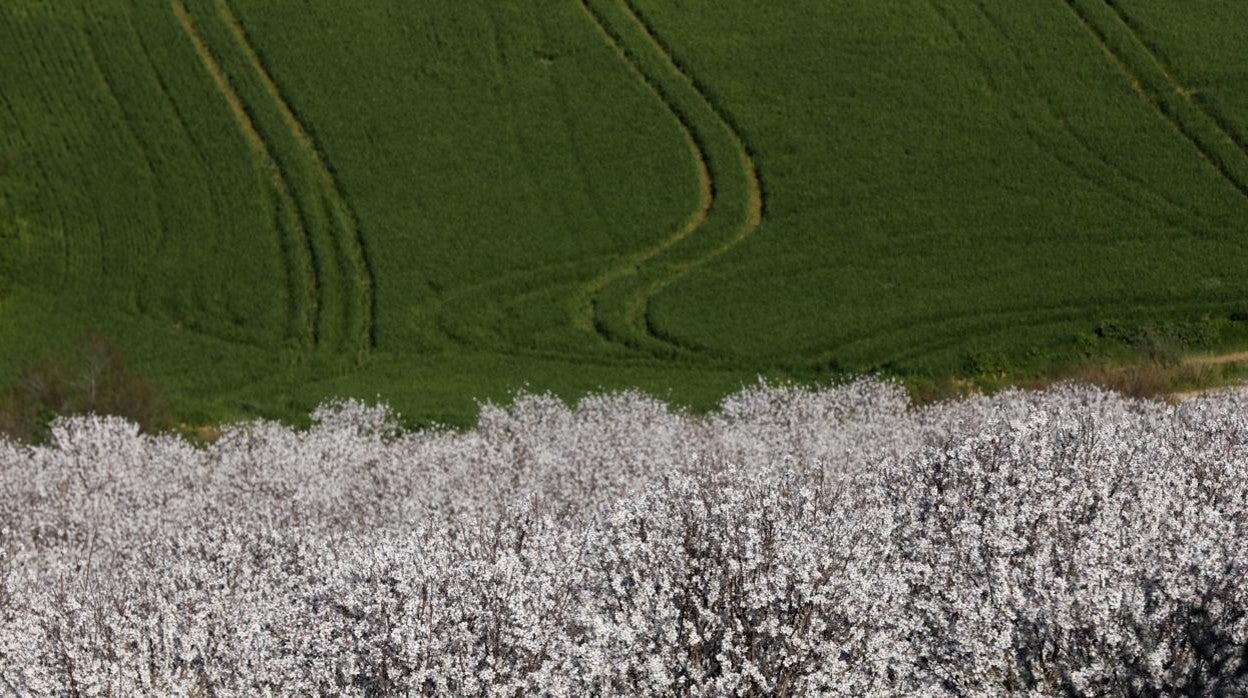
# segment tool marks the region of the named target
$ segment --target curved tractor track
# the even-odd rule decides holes
[[[170,0],[175,16],[234,117],[268,189],[283,254],[290,336],[305,353],[353,356],[361,362],[375,346],[375,282],[360,228],[321,150],[280,89],[227,0]],[[764,214],[763,192],[757,166],[741,135],[679,63],[630,0],[576,0],[602,39],[674,117],[694,162],[699,192],[695,208],[675,230],[658,242],[624,256],[576,286],[572,310],[575,326],[598,335],[608,344],[657,357],[724,358],[666,335],[652,322],[651,300],[678,279],[731,249],[757,231]],[[448,299],[439,299],[428,314],[436,318],[445,312]]]
[[[763,192],[757,166],[741,135],[674,57],[630,0],[577,0],[606,43],[675,118],[695,162],[700,192],[697,207],[675,231],[657,243],[628,255],[583,285],[577,300],[576,317],[579,328],[597,333],[608,341],[662,356],[698,356],[710,353],[670,337],[656,327],[649,312],[652,299],[673,282],[742,242],[760,227],[764,210]]]
[[[288,334],[303,354],[344,356],[361,363],[375,346],[375,283],[364,240],[355,217],[319,147],[280,90],[227,0],[213,0],[213,12],[194,16],[185,0],[171,0],[172,11],[230,110],[268,186],[282,252],[287,293]],[[197,22],[214,21],[217,31],[209,34]]]

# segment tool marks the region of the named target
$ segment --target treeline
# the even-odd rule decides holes
[[[591,397],[571,409],[553,398],[524,396],[508,409],[486,406],[474,430],[401,432],[386,409],[351,403],[319,409],[308,432],[262,422],[232,426],[202,449],[170,436],[143,436],[125,420],[95,417],[57,421],[46,448],[0,443],[0,688],[18,695],[473,695],[811,695],[899,696],[1246,695],[1248,672],[1248,393],[1223,393],[1172,406],[1071,385],[913,408],[897,388],[872,380],[821,391],[762,387],[729,398],[719,414],[695,418],[637,394]]]

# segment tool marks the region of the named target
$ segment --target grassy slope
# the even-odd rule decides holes
[[[693,197],[692,165],[680,148],[676,128],[662,108],[591,31],[573,2],[545,2],[523,9],[486,2],[455,3],[454,13],[441,3],[378,3],[344,17],[337,2],[309,2],[307,11],[295,14],[267,2],[239,2],[239,11],[263,55],[310,123],[356,208],[370,247],[378,250],[379,348],[399,352],[444,345],[448,337],[496,349],[483,325],[499,320],[477,312],[434,313],[435,328],[422,308],[511,295],[515,290],[539,290],[545,283],[568,285],[550,271],[577,261],[588,271],[664,233]],[[524,329],[509,327],[508,343],[522,342]],[[344,98],[356,108],[343,110]]]
[[[1248,7],[1241,3],[1222,3],[1215,0],[1202,0],[1185,4],[1185,11],[1177,17],[1171,4],[1156,0],[1116,0],[1113,4],[1135,33],[1188,96],[1232,137],[1234,146],[1242,151],[1248,148],[1248,90],[1243,89],[1248,80],[1248,64],[1242,59],[1243,47],[1248,40]]]
[[[889,4],[807,2],[800,8],[761,10],[755,3],[640,1],[658,31],[676,37],[675,53],[713,87],[715,99],[734,117],[760,157],[770,197],[764,229],[721,261],[667,290],[654,305],[655,323],[687,342],[745,355],[794,361],[835,360],[847,368],[960,369],[977,354],[1000,354],[1015,362],[1033,347],[1042,354],[1107,320],[1141,320],[1226,312],[1246,296],[1248,278],[1241,274],[1248,202],[1152,105],[1140,97],[1064,2],[1020,4],[1006,12],[987,3],[907,2]],[[1210,62],[1234,63],[1237,58],[1223,54]]]
[[[625,254],[664,236],[696,197],[696,176],[674,119],[597,34],[578,6],[551,2],[518,12],[490,4],[376,4],[344,17],[335,3],[313,3],[297,14],[265,3],[192,0],[168,6],[125,2],[6,6],[0,28],[25,62],[6,62],[4,128],[0,313],[6,313],[3,377],[94,325],[115,336],[135,362],[169,388],[181,414],[204,420],[244,412],[296,416],[327,393],[386,394],[416,416],[461,421],[471,416],[474,398],[499,397],[526,384],[570,392],[640,384],[660,394],[673,384],[703,404],[742,381],[743,373],[691,375],[645,360],[629,360],[571,322],[582,286]],[[367,361],[344,364],[333,355],[355,353],[335,338],[349,334],[359,287],[351,281],[333,194],[339,194],[369,252],[375,286],[375,345]],[[47,120],[46,98],[72,102]],[[112,84],[99,80],[91,61],[99,61]],[[51,83],[64,85],[48,97],[39,91]]]
[[[1002,9],[948,1],[763,5],[736,0],[545,0],[520,6],[480,1],[374,2],[346,11],[330,0],[309,0],[298,8],[262,1],[13,3],[0,12],[0,276],[0,381],[92,326],[103,328],[173,395],[179,415],[195,421],[258,413],[292,418],[327,394],[383,395],[416,419],[469,420],[475,398],[500,398],[522,385],[565,393],[636,385],[700,407],[761,371],[811,377],[830,367],[936,373],[1037,367],[1115,348],[1093,330],[1212,317],[1204,326],[1232,340],[1240,329],[1226,318],[1246,297],[1244,149],[1216,138],[1220,129],[1243,140],[1248,118],[1234,26],[1209,2],[1182,14],[1151,0],[1073,0]],[[1170,79],[1199,88],[1188,96],[1165,91]]]
[[[0,30],[5,48],[0,135],[5,165],[0,186],[0,229],[4,229],[0,252],[10,293],[0,305],[5,342],[0,357],[0,375],[7,377],[33,357],[52,351],[88,326],[108,327],[133,353],[157,343],[167,372],[184,373],[183,355],[197,366],[212,361],[220,370],[207,381],[199,370],[179,387],[201,391],[246,381],[263,349],[280,344],[280,299],[274,239],[265,233],[269,218],[239,136],[209,83],[198,71],[190,47],[169,39],[175,30],[171,14],[97,7],[95,3],[15,4],[0,9]],[[204,260],[230,260],[229,264],[208,264]]]

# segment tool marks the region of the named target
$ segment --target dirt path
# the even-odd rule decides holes
[[[1230,353],[1187,357],[1183,359],[1182,364],[1192,366],[1207,366],[1222,365],[1234,363],[1248,362],[1248,351],[1242,351]]]
[[[1239,351],[1220,354],[1187,356],[1182,359],[1180,368],[1204,368],[1224,366],[1232,364],[1248,363],[1248,351]],[[1246,387],[1248,382],[1241,380],[1205,388],[1172,392],[1167,396],[1171,401],[1180,402],[1218,391]]]

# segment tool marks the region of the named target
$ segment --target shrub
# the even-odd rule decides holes
[[[14,386],[0,398],[0,434],[28,441],[43,441],[47,439],[51,422],[58,416],[90,413],[119,416],[132,421],[149,431],[167,427],[169,422],[163,398],[153,384],[130,370],[116,346],[101,335],[92,333],[81,337],[68,357],[45,357],[20,374]]]

